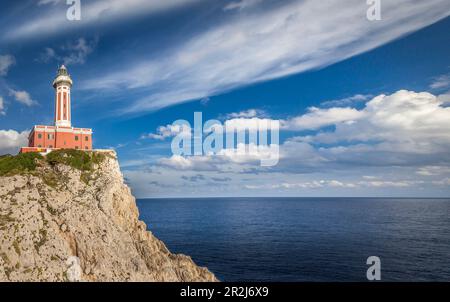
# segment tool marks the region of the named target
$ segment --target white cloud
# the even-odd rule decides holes
[[[46,47],[36,60],[36,61],[40,62],[47,63],[52,60],[57,58],[57,55],[54,49],[49,47]]]
[[[252,170],[255,166],[259,166],[263,160],[273,158],[278,155],[277,146],[256,146],[253,144],[239,144],[234,148],[224,148],[214,155],[209,154],[198,156],[186,156],[174,155],[170,157],[164,157],[159,159],[157,163],[159,165],[179,170],[202,171],[229,172],[241,173]]]
[[[47,63],[53,59],[65,65],[84,64],[89,54],[93,52],[98,42],[97,38],[90,40],[81,37],[74,41],[68,43],[60,47],[58,51],[50,47],[46,47],[36,60],[39,62]]]
[[[251,118],[236,118],[230,119],[225,121],[225,132],[238,132],[247,131],[252,132],[270,130],[279,131],[280,127],[279,121],[267,118],[260,118],[255,117]]]
[[[61,0],[39,0],[38,5],[45,5],[50,4],[54,5],[58,4],[62,2]]]
[[[6,114],[5,109],[3,97],[0,96],[0,115],[4,115]]]
[[[363,186],[380,188],[393,187],[410,187],[418,184],[422,184],[424,182],[422,181],[409,181],[403,180],[399,181],[362,181],[357,184]]]
[[[65,65],[80,64],[84,64],[87,56],[92,52],[95,47],[97,43],[96,39],[88,43],[85,38],[80,38],[73,43],[69,44],[63,49],[68,51],[69,53],[67,56],[63,57],[63,62]]]
[[[280,145],[280,163],[271,170],[292,173],[318,171],[333,169],[347,169],[351,167],[374,166],[385,167],[392,166],[415,167],[420,168],[443,162],[450,162],[450,108],[446,107],[440,99],[427,92],[418,93],[410,91],[402,90],[390,95],[380,95],[367,102],[363,109],[343,108],[314,109],[303,115],[282,121],[282,130],[295,131],[316,130],[316,134],[290,138]],[[233,170],[240,171],[249,171],[259,164],[258,159],[265,155],[260,149],[247,154],[237,153],[235,149],[223,149],[219,156],[179,157],[164,159],[160,162],[174,167],[223,171]],[[261,129],[259,124],[274,121],[270,119],[248,118],[236,118],[225,121],[227,128],[240,131]],[[163,126],[157,137],[161,138],[173,135],[173,131]],[[251,144],[242,146],[251,151]],[[245,164],[238,167],[231,165],[233,163]],[[376,184],[377,179],[365,179]],[[416,175],[426,175],[424,170]],[[326,130],[322,128],[332,126]]]
[[[436,185],[443,186],[450,186],[450,178],[444,178],[446,179],[436,180],[438,181],[434,181],[432,182]]]
[[[219,166],[224,163],[224,159],[219,157],[206,155],[204,156],[193,156],[187,157],[176,155],[174,155],[168,158],[162,158],[157,162],[161,165],[180,170],[210,171],[217,171]]]
[[[225,12],[226,11],[231,10],[243,10],[249,8],[258,4],[262,2],[264,0],[238,0],[240,1],[235,1],[228,4],[224,7]]]
[[[264,152],[237,153],[235,149],[223,149],[218,155],[161,157],[151,165],[152,172],[135,172],[134,177],[141,176],[155,181],[164,186],[176,186],[180,171],[194,175],[200,172],[206,177],[214,175],[221,175],[233,179],[224,185],[227,189],[222,193],[233,192],[268,195],[273,194],[327,194],[342,194],[346,196],[379,195],[401,192],[403,196],[414,194],[435,194],[436,186],[443,186],[450,177],[450,108],[444,106],[442,100],[427,92],[418,93],[410,91],[402,90],[390,95],[380,95],[367,102],[364,108],[355,111],[359,113],[353,123],[348,123],[348,119],[337,118],[330,122],[314,122],[309,126],[305,123],[300,129],[317,129],[316,134],[291,138],[286,140],[279,146],[280,154],[279,164],[273,167],[261,167],[259,160]],[[200,192],[210,196],[214,194],[214,190],[208,187],[197,187],[194,195]],[[238,122],[249,121],[255,118],[237,118]],[[296,118],[305,121],[305,116],[310,117],[310,112]],[[143,195],[146,190],[143,182],[139,190]],[[327,114],[334,108],[322,109]],[[243,145],[242,147],[252,150],[251,146]],[[178,196],[182,196],[183,192],[178,192]]]
[[[318,129],[326,126],[335,125],[341,123],[345,123],[349,124],[353,123],[357,120],[363,118],[365,113],[356,109],[352,108],[339,108],[321,109],[314,107],[308,109],[309,112],[301,116],[293,118],[288,120],[283,123],[283,128],[287,130],[293,130]]]
[[[359,142],[365,143],[376,142],[369,145],[372,150],[383,151],[413,153],[431,153],[444,151],[450,143],[450,108],[443,106],[442,100],[427,92],[418,93],[410,91],[402,90],[390,95],[381,95],[374,98],[366,104],[365,109],[359,110],[360,118],[353,123],[335,123],[336,131],[324,132],[305,139],[318,143]]]
[[[353,0],[342,6],[342,1],[287,1],[276,8],[256,13],[250,12],[244,16],[233,14],[226,21],[195,35],[187,41],[163,52],[163,56],[140,58],[126,66],[120,65],[101,76],[93,75],[94,79],[86,79],[82,86],[86,89],[108,88],[117,91],[123,89],[141,91],[147,89],[148,95],[118,111],[118,114],[134,113],[155,110],[168,106],[217,94],[240,86],[290,75],[331,64],[378,47],[401,36],[429,25],[449,15],[450,11],[450,3],[445,0],[417,1],[407,0],[397,1],[383,1],[383,22],[368,22],[366,18],[367,5],[365,1]]]
[[[423,166],[425,167],[420,167],[416,172],[416,174],[423,176],[433,176],[446,174],[450,174],[450,166]]]
[[[275,144],[267,145],[257,145],[253,143],[246,144],[244,143],[238,143],[235,148],[224,148],[220,150],[216,156],[221,156],[225,157],[227,161],[240,164],[259,164],[265,159],[273,159],[278,158],[279,152],[279,145]]]
[[[334,100],[326,101],[321,103],[321,106],[328,107],[343,107],[352,106],[359,103],[364,102],[372,98],[373,96],[374,95],[366,94],[357,94],[355,95],[350,97]]]
[[[33,100],[28,92],[24,91],[21,91],[10,89],[10,95],[14,97],[16,101],[23,104],[27,106],[32,106],[37,104],[37,101]]]
[[[25,146],[27,146],[28,142],[28,137],[29,131],[18,132],[14,130],[0,130],[0,154],[13,154],[17,153],[19,148]]]
[[[437,89],[450,88],[450,75],[446,74],[448,75],[442,75],[438,77],[435,78],[432,84],[430,84],[430,88],[435,89]]]
[[[11,66],[15,64],[15,58],[11,55],[0,55],[0,76],[6,76]]]
[[[187,135],[187,136],[191,135],[191,128],[186,125],[176,125],[168,124],[170,125],[162,126],[158,127],[157,132],[155,133],[151,133],[143,135],[141,138],[147,138],[159,140],[164,140],[164,139],[176,136],[181,133]]]
[[[449,104],[450,102],[450,91],[444,94],[442,94],[438,96],[438,100],[442,102],[444,104]]]
[[[366,187],[387,188],[391,187],[398,188],[410,187],[411,186],[423,183],[422,181],[396,180],[398,181],[364,181],[344,182],[337,180],[312,180],[314,181],[302,182],[290,183],[286,182],[273,184],[253,185],[246,185],[246,188],[251,189],[260,189],[264,188],[275,189],[287,189],[291,190],[306,189],[320,189],[329,187],[342,188],[351,188]]]
[[[250,109],[243,111],[239,112],[231,113],[227,115],[227,118],[253,118],[258,116],[260,117],[265,115],[265,112],[261,110],[257,109]]]
[[[91,26],[133,17],[140,15],[157,13],[163,11],[169,10],[195,2],[200,0],[167,0],[163,1],[155,0],[97,0],[95,1],[82,1],[81,21],[75,22],[71,22],[66,19],[66,11],[69,6],[65,6],[54,5],[50,8],[47,7],[45,11],[40,10],[40,14],[35,14],[33,17],[25,19],[21,24],[15,24],[9,28],[3,29],[3,39],[12,40],[22,39],[32,37],[40,37],[48,35],[53,35],[86,26]],[[39,4],[56,4],[60,1],[54,0],[42,0]],[[16,16],[19,21],[22,16]]]
[[[246,185],[244,186],[248,189],[254,190],[267,189],[313,189],[322,188],[328,185],[328,181],[322,180],[316,181],[318,180],[314,180],[314,181],[303,182],[291,183],[286,182],[273,184],[250,185]]]
[[[280,130],[279,121],[267,118],[259,118],[254,116],[262,113],[262,111],[254,109],[249,109],[251,110],[228,114],[229,119],[225,120],[219,127],[215,124],[209,128],[204,128],[204,132],[207,133],[214,131],[219,133],[224,132],[237,132],[248,131],[252,132],[268,130]],[[167,138],[175,137],[181,133],[188,137],[192,135],[193,130],[189,125],[170,124],[158,127],[155,133],[142,134],[141,139],[150,138],[150,139],[163,140]]]

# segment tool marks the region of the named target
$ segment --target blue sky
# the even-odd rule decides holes
[[[40,0],[34,1],[3,1],[0,5],[0,153],[13,153],[26,142],[27,133],[34,124],[53,123],[53,81],[58,64],[66,63],[73,79],[73,125],[94,128],[95,148],[115,148],[125,176],[137,197],[234,196],[449,196],[450,190],[450,91],[450,2],[443,0],[419,1],[406,0],[396,1],[381,0],[381,21],[368,21],[366,1],[289,1],[254,0],[216,1],[189,0],[149,1],[81,0],[81,21],[67,21],[65,1]],[[222,156],[175,157],[169,146],[175,133],[169,126],[177,119],[192,121],[195,111],[202,111],[204,119],[233,120],[240,123],[250,119],[281,120],[280,163],[272,168],[260,167],[253,159]]]

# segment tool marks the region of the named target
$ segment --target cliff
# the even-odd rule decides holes
[[[172,254],[163,243],[148,231],[144,222],[138,220],[138,210],[134,198],[125,184],[114,152],[85,152],[70,150],[66,151],[55,151],[44,157],[32,153],[15,156],[0,156],[0,281],[211,281],[217,281],[214,275],[205,268],[198,267],[188,256]]]

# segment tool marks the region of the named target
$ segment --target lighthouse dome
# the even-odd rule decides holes
[[[63,65],[62,64],[58,70],[57,75],[54,81],[53,82],[53,87],[55,87],[56,88],[58,84],[63,83],[67,84],[70,86],[72,86],[73,82],[68,72],[66,67]]]

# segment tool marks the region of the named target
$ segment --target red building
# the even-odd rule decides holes
[[[70,90],[73,83],[71,78],[65,66],[63,64],[59,69],[56,77],[53,82],[53,86],[55,90],[55,122],[53,126],[38,125],[34,126],[29,135],[28,147],[22,147],[20,153],[33,152],[48,152],[54,149],[69,149],[92,150],[92,129],[86,128],[80,128],[72,127],[71,122],[71,95]]]

